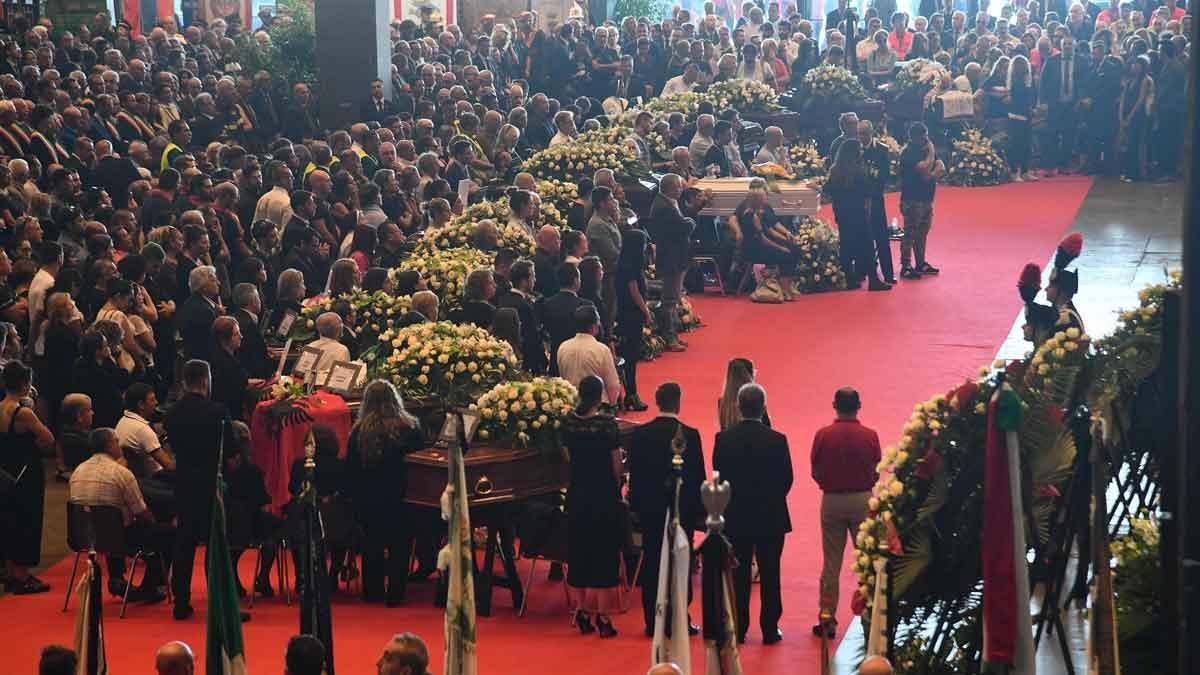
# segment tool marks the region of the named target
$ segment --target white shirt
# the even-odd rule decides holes
[[[28,307],[30,314],[30,331],[38,331],[35,346],[35,354],[44,356],[44,337],[40,332],[40,322],[44,311],[47,292],[54,286],[55,278],[44,269],[39,269],[32,280],[28,290]]]
[[[347,362],[351,360],[349,349],[338,341],[327,338],[319,338],[307,346],[322,351],[322,356],[318,361],[315,367],[315,371],[319,374],[322,374],[330,369],[333,363],[337,361]]]
[[[609,348],[598,341],[591,334],[577,333],[574,337],[562,343],[559,348],[557,355],[560,376],[577,387],[584,378],[590,375],[595,375],[601,378],[605,385],[604,401],[612,403],[618,400],[622,389],[612,353]]]
[[[276,185],[258,200],[254,215],[254,220],[268,220],[280,227],[284,227],[293,214],[290,204],[290,196],[288,191]]]
[[[693,91],[696,87],[696,83],[687,83],[684,79],[683,74],[666,80],[661,96],[665,96]]]
[[[698,131],[693,138],[689,146],[689,153],[692,166],[692,170],[695,175],[703,176],[705,167],[704,160],[708,151],[714,143],[712,136],[702,136]]]
[[[125,411],[123,416],[116,425],[115,430],[119,444],[128,457],[139,463],[136,473],[145,477],[152,476],[164,469],[152,455],[161,448],[161,443],[148,421],[135,412]]]

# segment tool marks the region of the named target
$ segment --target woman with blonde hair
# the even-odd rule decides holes
[[[408,573],[410,531],[409,518],[399,514],[406,514],[406,455],[425,447],[418,420],[406,411],[400,392],[387,380],[374,380],[365,388],[359,418],[352,430],[347,444],[346,469],[351,497],[364,530],[363,581],[363,598],[372,602],[384,601],[390,608],[403,603]]]
[[[749,358],[735,357],[728,362],[724,386],[721,396],[718,401],[718,407],[719,429],[724,430],[737,424],[741,419],[738,403],[738,392],[743,385],[755,382],[755,370],[753,362]],[[770,427],[770,419],[764,410],[762,421],[766,426]]]
[[[787,89],[790,78],[790,72],[788,66],[783,59],[779,58],[779,44],[774,38],[769,38],[762,41],[761,45],[762,53],[762,68],[771,70],[774,77],[773,85],[777,93],[783,93]]]

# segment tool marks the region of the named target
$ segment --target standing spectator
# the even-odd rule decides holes
[[[599,318],[596,308],[590,304],[582,303],[574,310],[575,336],[563,342],[556,351],[559,376],[577,387],[588,375],[594,375],[600,378],[604,384],[604,401],[614,406],[619,401],[621,394],[621,382],[616,370],[614,357],[609,347],[599,342],[595,337],[599,331]]]
[[[224,312],[219,303],[219,285],[215,268],[208,266],[199,266],[192,270],[188,278],[188,286],[190,293],[179,312],[177,323],[184,347],[184,352],[187,358],[206,360],[210,354],[212,343],[212,329],[213,321]]]
[[[684,351],[688,345],[679,339],[677,332],[678,307],[682,291],[683,274],[688,264],[691,235],[695,227],[695,220],[683,216],[678,203],[684,187],[683,179],[675,174],[666,174],[660,181],[659,193],[651,206],[650,217],[651,235],[656,245],[655,261],[658,276],[662,281],[662,291],[658,327],[666,341],[666,350],[676,352]]]
[[[41,423],[31,406],[32,371],[17,361],[8,361],[3,370],[4,397],[0,402],[0,435],[4,440],[0,457],[0,467],[18,480],[0,499],[0,556],[5,559],[8,576],[5,590],[16,595],[42,593],[50,590],[50,586],[30,573],[29,568],[38,566],[40,559],[44,506],[45,483],[41,452],[54,446],[54,438],[50,430]]]
[[[369,602],[384,602],[390,607],[397,606],[404,601],[408,572],[410,534],[405,531],[405,518],[397,518],[396,514],[405,512],[406,455],[425,446],[418,420],[406,412],[400,394],[390,382],[376,379],[366,387],[359,416],[348,441],[346,470],[353,502],[364,530],[363,597]]]
[[[926,275],[937,275],[940,271],[926,260],[926,243],[932,221],[934,195],[938,179],[945,174],[945,164],[937,158],[934,146],[928,137],[928,131],[923,123],[914,123],[909,129],[908,142],[901,153],[899,170],[901,186],[900,209],[904,219],[904,239],[901,244],[901,278],[918,279]]]
[[[176,459],[175,485],[178,514],[178,525],[173,556],[172,591],[174,601],[173,616],[176,620],[187,620],[194,612],[190,602],[196,543],[207,539],[211,526],[213,502],[217,487],[217,476],[221,460],[220,453],[224,443],[234,444],[229,415],[224,406],[210,399],[212,379],[209,363],[193,358],[185,363],[182,370],[183,396],[166,411],[164,426]]]
[[[1121,181],[1132,182],[1142,179],[1144,173],[1147,132],[1149,126],[1151,101],[1153,97],[1154,83],[1148,72],[1150,65],[1150,58],[1143,54],[1132,59],[1127,69],[1127,76],[1122,86],[1118,116],[1120,127],[1118,142],[1121,148]]]
[[[862,146],[857,138],[850,138],[841,145],[822,192],[822,201],[831,202],[839,231],[841,265],[846,275],[846,289],[859,289],[864,277],[868,280],[868,290],[873,291],[890,290],[890,286],[880,280],[877,274],[872,247],[872,238],[868,230],[868,214],[871,198],[867,175],[862,162]]]
[[[833,404],[837,420],[816,432],[811,455],[812,476],[822,491],[821,522],[824,561],[820,581],[820,618],[813,628],[814,635],[824,634],[831,639],[835,636],[837,623],[835,616],[838,603],[840,574],[847,535],[853,541],[867,512],[867,503],[878,476],[876,468],[882,458],[877,432],[862,425],[856,417],[861,406],[858,391],[847,387],[836,391]]]
[[[601,638],[610,638],[618,634],[608,616],[619,609],[618,597],[620,554],[623,538],[619,483],[622,472],[619,432],[614,418],[600,410],[607,386],[598,376],[589,374],[578,381],[579,403],[563,420],[561,432],[564,444],[569,451],[571,480],[567,495],[568,569],[567,586],[575,611],[575,625],[585,635],[598,629]]]
[[[629,497],[630,507],[642,536],[643,561],[640,579],[643,614],[646,636],[652,636],[654,627],[659,565],[665,518],[676,495],[664,488],[669,487],[676,444],[682,443],[683,470],[679,494],[679,522],[688,535],[701,527],[705,512],[700,500],[700,488],[705,478],[705,464],[699,431],[680,420],[681,390],[676,382],[666,382],[656,390],[655,399],[660,414],[653,420],[635,428],[628,442]],[[689,633],[696,634],[695,626],[688,626]]]
[[[653,317],[646,300],[646,282],[645,275],[648,238],[642,230],[631,230],[625,234],[616,271],[618,353],[624,360],[623,370],[625,390],[623,409],[640,412],[646,410],[648,406],[639,398],[637,391],[637,364],[640,359],[643,346],[643,325],[653,325]]]
[[[86,394],[91,400],[96,426],[115,427],[124,410],[122,392],[130,382],[129,373],[120,367],[114,360],[110,344],[101,331],[95,327],[88,330],[80,340],[79,357],[75,364],[71,388],[73,392]]]
[[[868,120],[860,120],[858,127],[858,137],[863,149],[864,161],[867,167],[867,181],[870,200],[867,216],[867,226],[868,240],[873,241],[875,258],[879,266],[884,282],[890,285],[896,283],[891,250],[891,241],[884,194],[891,178],[891,161],[887,147],[877,140],[873,124]]]
[[[780,562],[786,534],[792,530],[787,499],[793,480],[792,464],[786,436],[763,425],[762,418],[766,408],[766,392],[759,384],[752,383],[741,386],[738,393],[738,404],[741,420],[738,424],[717,434],[713,457],[713,470],[730,483],[733,495],[726,513],[727,528],[738,564],[734,572],[738,641],[744,644],[750,621],[750,576],[752,559],[757,560],[760,580],[761,607],[759,624],[762,631],[764,644],[775,644],[784,637],[777,626],[783,610],[780,583]]]
[[[611,326],[617,306],[615,285],[618,259],[622,248],[622,234],[617,222],[620,212],[620,205],[610,189],[604,186],[600,186],[593,189],[590,196],[593,212],[587,223],[586,231],[589,250],[601,260],[604,270],[603,297],[608,316],[601,316],[607,325]]]
[[[536,272],[532,262],[522,258],[513,264],[509,277],[512,288],[500,301],[499,307],[516,309],[520,327],[520,351],[525,369],[531,373],[542,374],[546,372],[548,363],[545,346],[542,337],[542,327],[532,299],[533,289],[536,279]]]
[[[1036,94],[1033,84],[1030,61],[1024,56],[1018,55],[1012,59],[1008,69],[1006,86],[1007,94],[1003,100],[1006,105],[1009,124],[1009,140],[1008,159],[1012,172],[1012,181],[1037,180],[1030,172],[1030,159],[1032,151],[1032,109],[1035,102]]]

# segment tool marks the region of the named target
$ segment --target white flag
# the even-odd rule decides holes
[[[674,662],[685,675],[690,675],[690,656],[687,608],[687,596],[689,580],[689,543],[677,521],[668,516],[665,523],[659,567],[658,585],[656,597],[656,613],[652,651],[652,664]],[[670,637],[665,636],[668,609],[671,613],[672,633]]]

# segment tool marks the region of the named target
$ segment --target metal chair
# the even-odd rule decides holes
[[[62,611],[67,612],[80,558],[85,553],[93,550],[106,556],[118,555],[123,557],[132,554],[133,561],[129,571],[129,581],[126,585],[119,618],[125,617],[129,594],[139,561],[146,556],[144,549],[139,546],[130,551],[125,535],[124,519],[120,508],[112,506],[91,506],[67,502],[68,547],[76,553],[67,587]]]
[[[702,280],[705,266],[710,266],[715,277],[722,296],[727,294],[719,263],[715,254],[699,253],[691,256],[691,261],[697,268],[701,274]]]

